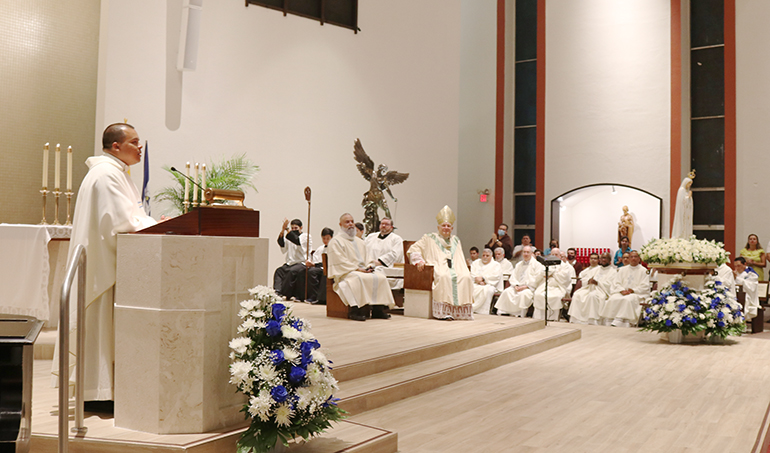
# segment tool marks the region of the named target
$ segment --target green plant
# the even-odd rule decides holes
[[[206,187],[218,189],[241,190],[248,188],[257,190],[252,181],[260,168],[242,154],[211,165],[206,174]],[[184,191],[185,179],[181,174],[172,171],[169,166],[163,165],[163,169],[168,172],[175,181],[174,185],[165,187],[155,194],[155,201],[170,202],[178,215],[183,212]],[[192,187],[188,196],[188,201],[192,202],[194,189],[198,191],[198,200],[203,200],[203,195],[198,187]],[[196,182],[201,183],[201,175]]]

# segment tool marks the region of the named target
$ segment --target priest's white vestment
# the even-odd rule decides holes
[[[534,295],[534,291],[539,284],[543,274],[543,266],[534,257],[527,261],[522,260],[515,266],[514,271],[509,278],[509,282],[510,286],[504,290],[498,299],[496,307],[499,314],[506,314],[525,317],[527,309],[532,305]],[[520,291],[516,291],[516,286],[527,286]]]
[[[91,157],[85,160],[89,170],[79,189],[73,220],[73,227],[69,250],[70,258],[77,245],[84,245],[87,261],[85,299],[86,306],[84,384],[84,397],[86,401],[113,399],[114,366],[114,324],[113,317],[114,287],[116,280],[117,238],[118,233],[134,232],[153,225],[157,222],[147,215],[143,209],[140,194],[130,177],[127,164],[108,154]],[[76,302],[72,298],[70,314],[70,385],[74,384],[74,374],[76,343]],[[58,360],[56,355],[53,366],[53,373],[58,376]],[[57,355],[59,350],[57,337]]]
[[[733,299],[737,300],[736,290],[735,285],[735,276],[732,269],[725,262],[716,269],[717,273],[717,279],[723,283],[723,284],[728,290],[733,298]]]
[[[369,305],[383,305],[391,308],[395,305],[391,290],[385,275],[380,272],[361,272],[357,270],[366,268],[367,259],[365,242],[357,237],[350,237],[343,232],[332,238],[326,251],[329,268],[327,274],[334,279],[333,289],[347,306],[362,307]]]
[[[469,320],[473,320],[473,286],[468,267],[465,260],[460,240],[454,234],[447,241],[439,233],[428,233],[410,247],[408,253],[411,263],[416,264],[422,261],[433,267],[434,277],[432,287],[433,304],[432,308],[433,316],[439,319],[445,319],[449,318]]]
[[[575,273],[574,268],[567,261],[563,261],[558,266],[551,266],[548,270],[549,274],[547,287],[548,293],[548,320],[558,320],[559,315],[559,311],[562,307],[562,300],[571,286],[572,279]],[[546,307],[546,283],[544,277],[542,281],[538,286],[534,293],[534,304],[535,310],[533,314],[533,318],[538,319],[544,319]]]
[[[758,276],[756,272],[748,266],[743,272],[735,276],[735,285],[743,285],[743,291],[745,292],[744,315],[747,321],[752,319],[757,316],[759,306],[760,306],[758,295]]]
[[[580,272],[580,277],[581,287],[573,293],[572,299],[568,313],[570,317],[570,322],[575,323],[580,323],[597,324],[600,319],[600,313],[612,290],[612,286],[617,274],[617,272],[613,266],[598,266],[589,267]],[[597,284],[588,284],[591,279],[595,280]]]
[[[497,262],[500,264],[503,275],[508,277],[509,279],[511,274],[513,274],[514,268],[514,267],[510,260],[504,258],[501,260]]]
[[[638,321],[641,310],[641,303],[650,297],[650,291],[651,287],[649,275],[644,267],[640,265],[633,266],[630,265],[621,267],[618,271],[612,287],[612,293],[600,313],[601,318],[611,321],[616,326],[622,323],[627,323],[634,326]],[[626,295],[622,295],[620,291],[629,290],[634,291]]]
[[[492,260],[488,264],[484,264],[483,260],[478,260],[473,262],[470,271],[473,282],[473,309],[474,313],[489,314],[492,300],[496,291],[501,290],[503,285],[503,273],[499,262]],[[484,284],[479,284],[475,282],[477,277],[483,278]]]
[[[367,250],[367,255],[371,261],[367,264],[378,270],[382,270],[386,268],[393,268],[396,263],[404,263],[403,240],[400,236],[392,232],[383,237],[379,232],[374,232],[366,236],[365,243]],[[390,278],[388,281],[392,289],[399,289],[403,288],[403,278]]]

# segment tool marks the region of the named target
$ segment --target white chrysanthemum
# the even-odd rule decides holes
[[[256,310],[252,312],[252,316],[257,319],[260,319],[265,317],[265,312],[262,310]]]
[[[229,342],[229,347],[237,353],[241,354],[245,353],[247,348],[251,344],[251,339],[244,337],[239,337],[234,339]]]
[[[301,338],[303,341],[307,341],[312,340],[315,338],[314,336],[306,326],[301,332]]]
[[[242,319],[247,317],[249,315],[250,311],[244,308],[241,308],[238,313],[238,317]]]
[[[268,421],[271,407],[273,401],[269,393],[265,391],[261,391],[258,396],[252,397],[249,401],[249,408],[248,410],[252,417],[259,417],[263,421]]]
[[[286,403],[285,403],[278,406],[275,410],[275,418],[277,426],[289,426],[291,423],[291,417],[293,414],[291,407]]]
[[[673,311],[675,308],[675,303],[673,302],[669,302],[665,305],[665,309],[668,311]]]
[[[253,329],[257,326],[257,322],[252,318],[247,318],[238,328],[238,333],[243,333],[249,331]]]
[[[297,389],[297,393],[298,399],[297,404],[299,409],[304,410],[308,408],[311,403],[313,399],[313,395],[312,391],[310,387],[301,387]]]
[[[278,372],[272,364],[265,364],[258,367],[258,375],[260,379],[267,382],[271,382],[278,378]]]
[[[287,347],[283,349],[284,359],[289,362],[292,363],[297,363],[300,357],[300,354],[296,351],[289,347]]]
[[[313,360],[322,365],[326,366],[330,363],[329,362],[325,355],[321,352],[316,349],[312,351],[311,356]]]
[[[284,338],[291,339],[300,339],[301,337],[301,332],[291,326],[287,325],[282,325],[281,328],[281,332]]]
[[[257,303],[255,300],[249,299],[241,302],[240,301],[240,306],[249,311],[253,310]]]
[[[248,377],[253,368],[251,363],[246,361],[236,361],[230,365],[230,370],[231,376],[230,383],[237,385],[242,384]]]

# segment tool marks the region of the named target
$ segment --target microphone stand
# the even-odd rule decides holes
[[[173,172],[177,173],[188,180],[195,186],[193,189],[196,190],[195,187],[196,187],[201,190],[201,199],[203,199],[205,195],[204,194],[205,190],[193,179],[189,177],[172,166],[170,169]]]

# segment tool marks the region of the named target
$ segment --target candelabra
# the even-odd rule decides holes
[[[47,225],[46,216],[47,194],[49,192],[46,187],[44,187],[39,191],[42,195],[42,220],[40,224],[43,225]]]

